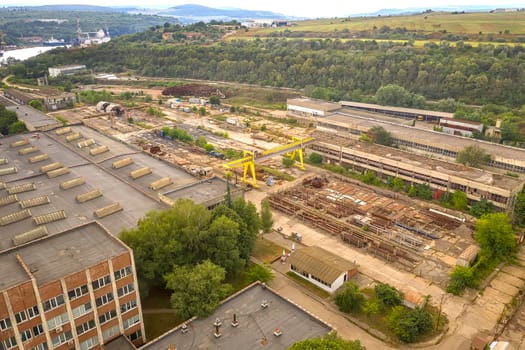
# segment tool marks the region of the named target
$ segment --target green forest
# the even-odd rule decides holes
[[[19,79],[34,79],[45,74],[48,67],[65,64],[84,64],[94,72],[124,73],[151,77],[174,78],[187,78],[245,83],[267,86],[301,89],[306,96],[327,100],[349,100],[409,107],[433,109],[456,113],[456,117],[483,122],[486,126],[495,125],[498,118],[503,121],[502,131],[503,141],[517,146],[525,142],[525,46],[518,43],[483,43],[472,45],[458,41],[453,45],[447,41],[426,43],[422,46],[414,46],[409,42],[365,40],[354,39],[258,37],[221,39],[226,30],[221,26],[200,23],[188,26],[175,25],[168,23],[151,27],[144,32],[123,36],[98,47],[71,50],[57,49],[43,55],[9,67],[9,71]]]

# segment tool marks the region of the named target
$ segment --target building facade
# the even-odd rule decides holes
[[[142,344],[145,338],[135,268],[132,251],[96,222],[92,222],[83,226],[0,253],[0,264],[3,278],[0,282],[0,349],[33,349],[37,350],[54,349],[102,349],[102,345],[122,335],[126,336],[136,345]]]

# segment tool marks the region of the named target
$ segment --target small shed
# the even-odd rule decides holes
[[[416,307],[421,308],[425,306],[427,299],[426,297],[421,294],[413,290],[409,289],[410,290],[404,290],[403,293],[404,296],[403,305],[411,309],[415,309]]]
[[[357,274],[357,268],[356,264],[349,261],[322,248],[316,246],[312,246],[296,250],[290,257],[290,269],[294,273],[326,291],[332,293],[336,290],[352,277]]]

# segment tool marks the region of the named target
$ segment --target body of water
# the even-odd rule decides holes
[[[0,57],[0,62],[4,62],[10,57],[11,57],[17,60],[25,60],[32,57],[36,56],[44,52],[45,52],[53,49],[57,47],[45,47],[42,46],[38,47],[34,47],[19,49],[5,51],[3,57]]]

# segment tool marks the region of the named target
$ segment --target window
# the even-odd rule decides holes
[[[45,301],[44,301],[43,305],[44,311],[48,311],[57,307],[63,304],[64,304],[64,299],[63,295],[59,295],[59,296],[54,297]]]
[[[136,307],[137,305],[136,300],[132,300],[126,303],[121,305],[121,313],[124,313]]]
[[[3,319],[0,320],[0,330],[5,330],[11,327],[11,322],[8,316],[7,318]]]
[[[117,271],[116,270],[114,274],[115,276],[115,280],[118,280],[126,276],[131,274],[132,272],[131,266],[127,266],[127,267],[121,269]]]
[[[39,315],[39,311],[37,306],[36,305],[27,309],[28,314],[30,319],[31,319]]]
[[[76,328],[78,335],[80,335],[86,332],[95,327],[95,323],[94,320],[90,320],[82,324]]]
[[[80,344],[80,349],[82,350],[86,350],[91,348],[98,344],[98,337],[96,336],[93,337],[88,339]]]
[[[116,325],[102,332],[104,343],[108,341],[111,338],[115,336],[120,334],[119,327],[119,325]]]
[[[31,329],[26,329],[28,330],[25,330],[20,333],[22,341],[23,342],[24,342],[32,338],[32,336]]]
[[[140,329],[135,332],[129,335],[128,338],[132,341],[138,340],[137,339],[142,337],[142,334]]]
[[[139,322],[139,315],[137,314],[128,319],[124,320],[124,329],[126,329]]]
[[[68,340],[72,339],[72,335],[71,331],[67,331],[65,332],[60,334],[52,338],[53,347],[57,347],[62,344],[67,342]]]
[[[96,306],[99,307],[110,302],[114,299],[112,292],[108,293],[107,294],[100,297],[96,298]]]
[[[6,349],[10,349],[16,346],[17,345],[16,340],[14,336],[13,336],[9,338],[5,340],[4,339],[4,344]],[[2,344],[1,342],[0,344]]]
[[[116,310],[112,310],[105,313],[100,316],[99,315],[99,320],[100,324],[102,324],[110,320],[115,317],[116,317]]]
[[[72,311],[74,318],[75,319],[81,316],[86,314],[91,311],[92,307],[90,302],[87,303],[82,305],[81,305],[73,309]]]
[[[65,323],[69,320],[67,311],[64,313],[48,320],[47,323],[49,329],[54,329],[59,327]]]
[[[48,350],[47,342],[45,342],[40,344],[39,343],[36,347],[32,347],[31,350]]]
[[[42,324],[40,324],[38,325],[33,327],[33,333],[35,337],[43,333],[44,332]]]
[[[110,276],[108,275],[105,276],[96,280],[92,282],[93,289],[95,289],[95,290],[100,288],[111,282]]]
[[[27,320],[27,318],[26,311],[24,310],[21,311],[15,314],[15,319],[18,325],[19,324]]]
[[[82,285],[82,286],[75,288],[69,291],[68,292],[68,296],[70,300],[73,300],[79,297],[88,293],[88,289],[87,285]]]
[[[121,297],[130,293],[134,291],[134,284],[132,283],[129,284],[124,286],[118,289],[118,296]]]

